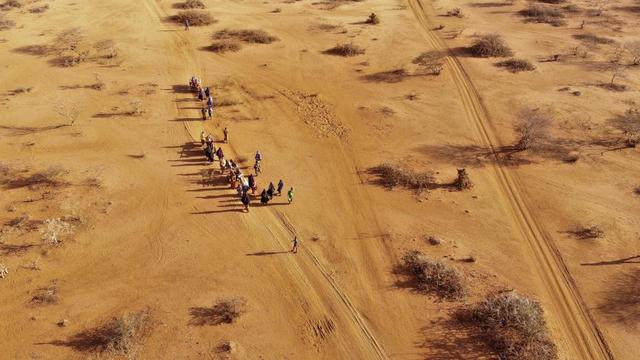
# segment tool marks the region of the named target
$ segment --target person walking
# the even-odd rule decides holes
[[[253,174],[250,174],[248,178],[248,184],[251,190],[252,190],[252,194],[255,194],[255,192],[257,189],[256,182],[254,177]]]
[[[293,244],[291,251],[293,253],[297,253],[298,249],[299,242],[298,241],[297,236],[294,236],[294,238],[292,242]]]
[[[260,166],[260,162],[256,162],[254,165],[255,174],[256,178],[261,172]]]
[[[282,179],[280,179],[277,186],[277,195],[280,196],[281,196],[282,191],[284,187],[284,183]]]
[[[201,141],[201,145],[204,146],[205,144],[205,132],[206,131],[202,130],[200,136]]]
[[[210,87],[206,87],[204,90],[205,97],[209,98],[211,96],[211,92],[209,88]]]
[[[244,206],[244,208],[245,212],[249,212],[250,199],[248,194],[245,192],[242,197],[241,200],[241,201]]]
[[[207,116],[207,111],[205,107],[202,107],[201,112],[202,120],[206,120]]]
[[[216,154],[220,159],[224,159],[224,154],[222,148],[223,147],[219,147],[217,150]]]
[[[264,188],[261,194],[261,198],[260,200],[263,205],[265,205],[269,202],[269,198],[267,194],[265,189]]]
[[[190,23],[188,19],[185,19],[184,23],[185,27],[185,31],[189,31],[190,27]]]
[[[274,185],[271,181],[268,187],[267,194],[271,200],[273,198],[275,190],[275,186]]]
[[[294,187],[291,187],[289,191],[288,192],[288,203],[291,204],[293,200],[294,196]]]
[[[224,137],[224,142],[225,144],[228,143],[229,137],[229,132],[227,127],[225,127],[223,131]]]
[[[205,101],[203,100],[207,97],[204,96],[204,91],[201,89],[199,89],[198,92],[198,100],[201,101]]]

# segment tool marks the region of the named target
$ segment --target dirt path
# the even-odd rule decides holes
[[[507,204],[513,217],[512,221],[519,229],[530,245],[536,265],[536,271],[546,290],[546,297],[551,307],[550,314],[557,319],[562,334],[572,358],[587,359],[612,359],[613,355],[597,325],[592,318],[562,258],[549,235],[539,224],[531,213],[519,190],[520,184],[517,177],[500,164],[500,160],[496,156],[492,168],[499,190]],[[489,115],[482,103],[475,87],[458,59],[449,52],[446,62],[446,67],[457,87],[469,122],[474,132],[477,142],[493,150],[499,143],[491,126]],[[426,8],[421,0],[409,0],[410,7],[420,25],[426,34],[426,38],[435,49],[449,51],[447,46],[432,30],[435,25],[430,21],[431,11]]]
[[[295,294],[309,306],[309,320],[319,337],[327,336],[336,329],[340,337],[338,341],[344,354],[359,354],[364,358],[388,359],[384,350],[346,293],[323,266],[312,250],[302,245],[299,254],[284,261],[286,268],[282,270],[287,279],[286,283],[278,283],[277,287],[290,288],[286,292]],[[255,210],[249,214],[242,214],[247,217],[246,222],[255,227],[262,227],[272,236],[260,237],[266,239],[270,239],[277,244],[262,243],[263,246],[275,245],[279,248],[287,249],[290,245],[283,242],[282,238],[287,239],[299,234],[288,219],[286,213],[270,208],[260,212]],[[206,69],[198,60],[195,48],[183,32],[170,32],[175,41],[175,48],[171,49],[175,55],[175,61],[184,65],[184,71],[193,71],[208,79]],[[182,122],[184,134],[173,131],[168,131],[174,140],[192,142],[196,141],[196,131],[190,127],[189,122]],[[151,14],[160,22],[169,15],[153,0],[146,0],[145,2]],[[197,111],[180,109],[176,102],[176,117],[188,117]],[[233,146],[228,145],[226,152],[233,158],[238,158]],[[171,77],[186,80],[188,75],[173,73]],[[207,217],[203,216],[201,222],[208,222]],[[178,100],[180,93],[176,93],[175,100]],[[199,210],[195,204],[194,209]]]

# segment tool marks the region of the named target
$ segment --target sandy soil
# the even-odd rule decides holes
[[[608,121],[639,104],[640,66],[625,65],[617,83],[628,87],[620,93],[596,85],[610,82],[610,61],[615,44],[585,45],[573,35],[593,32],[624,44],[639,40],[637,2],[606,3],[603,15],[570,14],[564,27],[527,23],[517,14],[526,4],[409,1],[315,2],[204,1],[217,23],[185,30],[167,19],[178,11],[172,1],[40,1],[0,12],[17,26],[0,32],[0,159],[3,182],[0,195],[0,260],[10,271],[0,282],[0,345],[7,359],[82,359],[92,356],[90,344],[74,341],[74,335],[126,313],[149,309],[154,320],[153,329],[136,351],[138,359],[196,359],[226,357],[245,359],[493,358],[493,354],[465,327],[452,320],[452,311],[496,291],[512,289],[540,300],[561,359],[638,359],[640,196],[634,194],[640,172],[639,148],[617,148],[620,133]],[[224,127],[230,128],[230,144],[218,144],[249,173],[257,148],[264,156],[258,191],[281,178],[297,192],[290,205],[283,194],[264,207],[255,199],[248,214],[221,175],[211,176],[199,143],[201,130],[221,140]],[[418,249],[461,270],[469,290],[463,299],[448,302],[412,291],[396,270],[404,251]],[[515,141],[513,126],[519,108],[538,107],[553,113],[551,132],[557,143],[570,144],[579,160],[567,163],[564,153],[527,151],[505,158],[503,150]],[[387,161],[434,171],[441,185],[452,182],[460,166],[468,169],[475,187],[461,193],[444,186],[419,194],[397,187],[391,190],[379,185],[369,169]],[[471,58],[464,50],[480,33],[500,33],[518,56],[535,62],[535,71],[514,74],[493,65],[500,60]],[[225,29],[262,29],[279,38],[271,44],[242,44],[241,51],[218,54],[206,50],[214,31]],[[212,306],[220,298],[246,299],[246,312],[233,324],[199,326],[193,309]],[[75,50],[88,51],[86,60],[73,67],[60,66],[59,56],[33,45],[51,45],[59,32],[76,27],[84,37]],[[199,75],[224,105],[216,107],[213,120],[200,120],[200,103],[186,87],[190,75]],[[441,75],[422,75],[412,59],[426,51],[445,52]],[[365,54],[346,58],[322,53],[328,48],[347,41],[365,48]],[[569,232],[577,226],[593,225],[604,231],[599,239],[578,240]],[[55,304],[35,304],[32,296],[55,282],[58,298]],[[30,185],[28,175],[43,171],[60,182]],[[228,339],[236,344],[230,355],[215,349]],[[382,21],[374,26],[362,23],[373,11]],[[297,255],[289,252],[294,235],[302,241]],[[454,7],[462,8],[463,18],[442,16]],[[409,73],[391,78],[383,73],[403,68]],[[436,247],[424,240],[432,234],[444,240]],[[50,8],[41,14],[27,11],[46,4]],[[62,244],[46,243],[55,231]],[[557,53],[561,61],[542,61]]]

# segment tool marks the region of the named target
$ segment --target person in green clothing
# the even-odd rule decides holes
[[[294,186],[293,188],[292,186],[288,192],[288,200],[289,204],[293,201],[294,195]]]

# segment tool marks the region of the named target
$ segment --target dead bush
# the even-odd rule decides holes
[[[194,10],[185,10],[179,12],[175,15],[173,15],[170,19],[175,22],[180,24],[184,24],[188,19],[190,26],[204,26],[212,24],[217,22],[210,13],[204,11]]]
[[[474,185],[471,181],[465,168],[461,168],[463,169],[457,169],[457,177],[454,183],[454,185],[458,191],[469,189]]]
[[[22,171],[10,171],[8,174],[0,173],[0,185],[2,185],[9,189],[28,187],[32,189],[39,187],[57,187],[69,184],[61,177],[69,172],[59,167],[51,167],[48,169],[30,173]]]
[[[0,17],[0,31],[8,30],[12,28],[16,25],[15,21],[7,19],[3,18],[5,17]]]
[[[518,138],[515,148],[521,151],[539,147],[546,143],[550,139],[549,131],[549,127],[551,123],[550,116],[540,109],[524,109],[518,112],[518,118],[514,127],[516,133]]]
[[[527,360],[550,360],[557,359],[557,349],[554,343],[550,340],[542,306],[536,301],[513,292],[508,292],[489,297],[471,308],[465,320],[478,327],[482,332],[482,338],[497,354],[500,359]]]
[[[589,240],[601,238],[604,234],[604,231],[602,230],[596,225],[583,226],[581,225],[572,230],[567,231],[577,239],[582,240]]]
[[[625,111],[625,113],[610,120],[609,119],[609,123],[619,131],[623,132],[625,138],[623,140],[627,147],[633,147],[637,146],[640,142],[640,108],[630,108]]]
[[[507,69],[511,72],[516,73],[524,71],[533,71],[536,67],[529,60],[523,59],[513,58],[497,63],[497,66],[502,67]]]
[[[144,310],[127,314],[120,317],[116,317],[100,326],[76,334],[66,341],[58,341],[52,343],[55,345],[68,346],[78,351],[92,353],[101,353],[134,356],[137,348],[150,333],[154,325],[151,314],[149,310]]]
[[[419,291],[436,295],[442,298],[451,299],[459,298],[464,292],[464,288],[462,278],[457,270],[439,261],[430,259],[418,251],[414,250],[404,254],[402,263],[403,271],[412,277],[412,284]]]
[[[424,171],[420,172],[407,168],[403,166],[389,163],[385,163],[370,169],[370,173],[377,175],[379,178],[379,183],[384,186],[391,188],[398,186],[401,186],[419,191],[426,190],[435,184],[435,179],[432,171]]]
[[[352,43],[342,43],[344,44],[339,44],[332,48],[325,50],[324,53],[331,55],[347,57],[351,57],[364,54],[366,50]]]
[[[431,75],[439,75],[443,69],[445,53],[441,51],[428,51],[421,54],[412,60],[412,63],[420,66],[427,73]]]
[[[588,34],[576,34],[572,36],[576,39],[577,39],[590,46],[603,45],[601,44],[607,45],[611,45],[616,43],[616,41],[615,40],[587,33]]]
[[[47,4],[42,6],[31,8],[29,10],[30,13],[43,13],[49,10],[50,6]]]
[[[218,53],[235,52],[239,51],[241,49],[241,45],[238,42],[234,41],[226,40],[222,40],[224,41],[217,41],[211,44],[210,46],[206,47],[207,50]]]
[[[464,16],[461,9],[457,7],[447,11],[446,15],[452,17],[457,17],[461,18],[464,17]]]
[[[34,294],[30,302],[31,304],[36,305],[47,305],[56,304],[59,299],[57,291],[57,281],[53,281],[46,287],[37,289]]]
[[[501,36],[497,34],[486,34],[480,36],[469,49],[471,53],[475,56],[480,57],[504,57],[512,55],[512,51]]]
[[[380,23],[380,19],[379,18],[375,13],[371,13],[365,22],[366,24],[375,25],[379,24]]]
[[[203,307],[192,307],[189,312],[192,317],[190,324],[196,326],[211,325],[230,324],[236,321],[240,316],[246,312],[246,300],[239,298],[229,298],[225,299],[218,299],[212,308]]]
[[[563,12],[559,9],[549,6],[538,4],[530,4],[528,7],[520,11],[520,15],[526,18],[526,22],[542,23],[546,23],[557,27],[566,25]]]
[[[241,41],[248,43],[269,44],[273,42],[278,40],[278,38],[269,34],[265,31],[261,30],[249,30],[245,29],[241,30],[236,30],[224,29],[213,33],[213,40],[229,40],[233,39]]]
[[[204,3],[200,0],[187,0],[183,3],[176,4],[177,9],[178,8],[185,9],[205,9],[206,7]]]
[[[626,51],[631,55],[632,61],[632,65],[640,65],[640,40],[636,41],[634,41],[626,43],[625,46]]]
[[[17,0],[6,0],[4,3],[0,4],[0,9],[5,10],[9,10],[13,8],[21,8],[22,6],[21,2]]]

